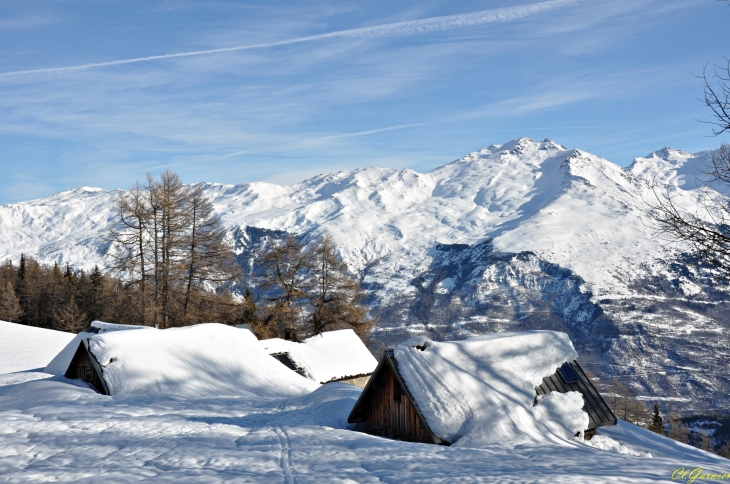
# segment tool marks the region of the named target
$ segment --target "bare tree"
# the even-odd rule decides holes
[[[728,459],[730,459],[730,441],[729,439],[721,450],[720,449],[719,455],[720,455]]]
[[[713,153],[711,160],[703,171],[704,176],[697,180],[699,188],[697,194],[700,209],[690,209],[683,205],[681,192],[659,189],[655,180],[651,185],[654,198],[648,202],[653,216],[657,223],[658,234],[671,241],[688,243],[696,264],[705,264],[714,269],[715,278],[720,282],[730,283],[730,200],[712,187],[730,186],[730,145],[723,143],[719,149]],[[713,119],[705,122],[714,125],[713,132],[716,136],[730,131],[730,59],[726,67],[714,66],[709,77],[707,66],[700,77],[704,80],[704,103],[713,111]]]
[[[690,430],[688,426],[684,424],[679,416],[675,414],[668,415],[669,424],[669,428],[668,437],[676,441],[684,443],[689,443]]]
[[[158,253],[155,257],[157,265],[155,272],[159,300],[160,316],[159,325],[164,328],[170,326],[170,320],[175,302],[174,295],[176,288],[176,282],[183,278],[185,251],[185,240],[189,226],[189,218],[188,205],[189,189],[183,184],[178,175],[166,169],[160,176],[160,180],[152,184],[150,190],[156,215],[155,233],[153,234]]]
[[[202,187],[198,186],[191,189],[187,201],[187,212],[189,219],[187,234],[184,239],[186,256],[186,280],[184,302],[184,317],[188,316],[195,286],[218,285],[229,281],[240,275],[240,269],[236,264],[233,252],[229,244],[225,242],[226,233],[221,223],[220,217],[214,214],[212,204],[204,195]]]
[[[713,111],[714,120],[706,123],[714,125],[713,132],[716,136],[730,130],[730,59],[726,59],[728,65],[724,66],[713,65],[711,69],[711,75],[708,77],[708,65],[703,69],[703,73],[701,77],[704,82],[704,104]],[[713,78],[717,80],[715,85],[713,85]]]
[[[194,323],[201,318],[209,318],[221,311],[221,304],[229,308],[223,312],[229,312],[234,305],[229,295],[210,297],[217,288],[239,275],[231,249],[225,241],[226,233],[201,187],[184,185],[177,174],[167,170],[156,180],[148,173],[145,186],[137,183],[131,190],[118,196],[115,205],[118,221],[117,227],[111,232],[113,268],[129,279],[129,284],[139,289],[141,309],[145,323],[165,327]],[[197,307],[194,315],[192,309],[194,300]]]
[[[150,253],[150,239],[149,235],[152,224],[152,210],[149,191],[138,182],[128,191],[120,193],[114,201],[114,206],[117,218],[117,225],[109,232],[109,238],[113,243],[113,249],[109,253],[113,260],[110,269],[123,274],[132,285],[137,285],[140,292],[141,312],[147,323],[149,302],[148,293],[148,272],[153,268],[148,260]]]
[[[367,309],[360,304],[362,293],[357,277],[350,273],[346,265],[338,255],[335,243],[330,235],[326,234],[306,244],[297,238],[291,237],[264,252],[259,259],[263,267],[263,273],[260,278],[260,287],[268,304],[263,308],[264,324],[276,327],[279,334],[283,334],[285,328],[292,327],[308,335],[315,335],[329,330],[351,328],[363,338],[369,331],[374,323],[367,316]]]
[[[276,327],[278,332],[283,333],[285,327],[297,327],[301,325],[304,309],[307,301],[307,286],[312,265],[311,254],[300,240],[294,237],[288,237],[285,241],[275,244],[259,256],[259,261],[263,268],[263,272],[259,280],[261,289],[264,291],[267,304],[264,309],[264,322],[266,326]]]
[[[313,335],[319,334],[327,330],[351,328],[362,337],[370,331],[373,323],[367,317],[367,309],[358,303],[362,297],[362,292],[359,281],[349,272],[347,266],[341,259],[337,253],[335,244],[331,235],[325,234],[314,241],[311,251],[312,255],[312,278],[310,282],[309,298],[312,309],[309,319],[309,328]]]

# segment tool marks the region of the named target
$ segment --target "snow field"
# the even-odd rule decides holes
[[[562,444],[494,444],[477,447],[451,447],[395,441],[346,430],[345,419],[361,390],[339,382],[326,385],[308,395],[286,399],[238,397],[180,397],[153,393],[107,397],[57,377],[53,379],[0,387],[0,482],[189,482],[273,482],[296,483],[346,482],[353,483],[460,482],[569,483],[602,482],[667,482],[676,467],[699,467],[717,472],[730,469],[730,462],[622,422],[605,435],[636,452],[651,452],[654,458],[611,452],[576,441],[566,441]]]
[[[16,372],[43,368],[74,338],[75,334],[27,326],[9,322],[0,321],[0,374]]]
[[[617,427],[602,428],[592,444],[560,438],[536,438],[529,442],[468,442],[463,438],[453,447],[395,441],[348,430],[346,420],[361,390],[351,385],[335,383],[319,386],[286,370],[314,388],[293,391],[285,379],[280,385],[287,396],[272,397],[270,387],[257,394],[259,387],[249,386],[230,395],[207,391],[176,394],[152,390],[147,377],[134,379],[138,371],[158,372],[154,367],[125,365],[123,370],[140,391],[109,396],[100,395],[81,382],[38,372],[0,373],[0,482],[84,482],[88,483],[179,482],[274,482],[297,483],[345,482],[356,483],[383,482],[562,482],[666,482],[677,467],[702,467],[708,471],[730,471],[730,461],[676,442],[621,421]],[[106,358],[142,338],[153,342],[159,330],[105,332],[96,336]],[[510,371],[510,363],[530,371],[517,372],[531,382],[544,372],[535,359],[506,361],[513,338],[506,337],[491,354],[505,360],[499,371]],[[469,357],[480,353],[484,340],[473,348],[435,347],[433,354],[447,355],[451,351],[464,358],[458,362],[464,368]],[[229,328],[237,333],[219,332],[216,325],[200,325],[216,339],[219,335],[235,339],[250,332]],[[547,365],[570,355],[570,348],[564,345],[554,353],[537,359]],[[203,341],[198,333],[165,329],[175,339]],[[137,357],[165,364],[176,363],[150,356],[136,344],[131,349]],[[20,331],[16,327],[0,325],[0,341]],[[188,376],[202,379],[212,369],[204,366]],[[483,375],[480,364],[470,370],[471,379]],[[36,334],[24,333],[33,342],[45,341]],[[558,406],[569,409],[571,396],[566,397]],[[469,410],[480,410],[469,398]]]

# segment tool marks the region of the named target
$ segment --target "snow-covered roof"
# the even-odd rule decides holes
[[[103,333],[111,331],[136,330],[137,329],[146,329],[150,328],[146,326],[134,325],[127,325],[123,324],[111,323],[95,320],[90,323],[89,327],[86,328],[85,332],[94,333]]]
[[[44,372],[56,375],[61,375],[65,374],[68,367],[82,340],[90,337],[95,334],[118,331],[148,329],[152,328],[145,326],[129,325],[110,323],[95,320],[82,332],[74,336],[71,340],[47,365]]]
[[[321,333],[299,343],[278,338],[262,340],[261,344],[269,355],[285,353],[300,370],[310,379],[320,383],[324,383],[371,374],[377,366],[377,361],[372,355],[354,331],[349,329]]]
[[[569,338],[565,333],[549,331],[528,331],[516,333],[496,333],[454,342],[434,342],[425,337],[413,338],[396,347],[393,352],[400,376],[432,432],[443,440],[465,446],[495,443],[513,444],[563,441],[588,428],[589,417],[582,409],[584,402],[579,392],[560,393],[554,392],[541,398],[534,407],[535,387],[564,363],[576,359],[577,355]]]
[[[150,328],[144,331],[112,331],[88,336],[88,349],[102,368],[103,379],[111,395],[156,392],[190,395],[243,395],[261,397],[276,397],[297,395],[310,392],[317,388],[317,384],[286,369],[264,351],[252,333],[221,324],[210,323],[192,326],[162,330]]]

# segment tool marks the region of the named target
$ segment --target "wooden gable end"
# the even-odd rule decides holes
[[[109,391],[105,382],[104,382],[102,369],[94,356],[89,350],[89,346],[88,339],[83,339],[79,345],[64,376],[70,379],[80,379],[91,384],[100,394],[109,395]]]
[[[589,423],[588,430],[610,425],[616,425],[617,419],[576,360],[571,361],[573,362],[568,362],[569,367],[574,371],[577,377],[577,381],[573,382],[568,382],[561,376],[560,371],[556,371],[553,375],[544,378],[542,384],[536,387],[536,395],[546,395],[554,391],[565,393],[571,391],[576,391],[582,394],[584,402],[583,410],[589,415]]]
[[[355,405],[348,418],[348,423],[364,423],[366,433],[407,441],[442,444],[449,445],[431,431],[399,374],[396,361],[391,350],[386,352]]]

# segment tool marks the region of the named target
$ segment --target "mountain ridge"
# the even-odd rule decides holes
[[[569,333],[587,364],[628,380],[634,393],[652,398],[669,389],[677,395],[692,390],[698,403],[693,408],[726,409],[715,395],[730,384],[720,369],[730,363],[730,358],[722,348],[727,345],[726,292],[714,286],[710,276],[683,261],[685,247],[658,243],[647,203],[652,197],[650,183],[679,196],[682,203],[699,209],[696,178],[713,155],[711,150],[693,154],[665,148],[636,159],[626,169],[585,151],[567,148],[551,140],[536,141],[521,137],[500,145],[490,145],[423,174],[410,169],[367,168],[317,175],[290,187],[260,182],[235,185],[200,183],[230,233],[241,263],[250,267],[257,244],[293,233],[307,237],[329,232],[337,243],[342,257],[368,290],[371,311],[381,319],[374,335],[387,343],[420,331],[458,338],[493,330],[558,329]],[[120,192],[84,187],[40,199],[0,207],[0,259],[18,259],[22,252],[46,262],[70,263],[73,267],[103,266],[108,243],[100,236],[113,225],[112,200]],[[697,344],[718,352],[714,360],[693,350]]]

